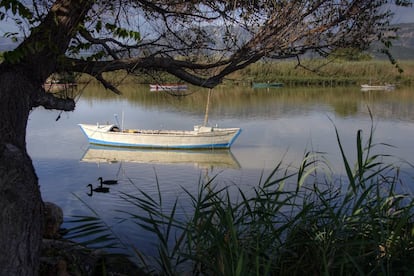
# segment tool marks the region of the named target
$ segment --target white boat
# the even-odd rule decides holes
[[[379,91],[390,91],[395,89],[395,85],[394,84],[376,85],[362,84],[361,86],[361,90],[364,91],[378,90]]]
[[[81,160],[82,162],[105,163],[113,163],[130,162],[144,164],[191,165],[198,168],[226,168],[239,169],[240,165],[229,149],[208,150],[204,149],[200,150],[186,150],[148,149],[122,148],[91,145],[84,154]]]
[[[79,124],[79,125],[91,144],[125,147],[156,148],[187,149],[208,149],[229,148],[241,132],[241,128],[223,128],[204,126],[194,126],[194,130],[157,130],[135,129],[127,129],[123,130],[114,124]]]
[[[186,84],[150,84],[150,91],[174,91],[187,90],[187,88],[188,88]]]

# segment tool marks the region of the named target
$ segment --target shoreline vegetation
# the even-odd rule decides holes
[[[252,82],[280,82],[287,86],[358,86],[362,84],[378,84],[391,83],[401,86],[409,86],[414,85],[414,60],[409,60],[399,61],[398,64],[404,71],[400,74],[397,67],[387,60],[357,61],[332,61],[317,59],[315,60],[306,60],[301,62],[301,67],[296,61],[266,62],[257,62],[244,69],[230,75],[224,80],[222,85],[231,85],[250,86]],[[125,84],[132,83],[139,84],[162,83],[170,83],[179,82],[179,79],[167,73],[144,71],[128,74],[121,72],[117,71],[103,74],[106,79],[116,84]],[[82,75],[77,77],[78,83],[98,83],[88,75]]]

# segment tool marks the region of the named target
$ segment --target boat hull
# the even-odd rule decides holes
[[[78,124],[91,144],[122,147],[153,148],[189,149],[197,149],[230,148],[232,144],[241,132],[241,128],[222,128],[200,127],[190,131],[170,130],[135,130],[113,131],[115,125],[98,125]]]
[[[187,90],[187,88],[188,88],[186,84],[150,84],[150,91],[176,91]]]

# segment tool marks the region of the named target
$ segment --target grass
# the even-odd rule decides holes
[[[397,83],[401,85],[411,85],[414,78],[414,63],[411,61],[400,61],[399,66],[403,69],[403,73],[399,73],[398,69],[388,61],[383,60],[361,61],[340,61],[320,59],[304,60],[299,67],[297,61],[267,62],[258,62],[234,74],[230,77],[233,81],[244,80],[259,82],[273,82],[278,81],[290,86],[307,86],[309,85],[324,86],[352,85],[372,82],[377,83],[382,82]]]
[[[230,75],[224,80],[224,84],[239,84],[250,85],[250,82],[281,82],[288,86],[337,86],[358,85],[364,83],[384,83],[382,82],[397,83],[400,85],[413,85],[414,75],[414,61],[400,61],[399,66],[405,71],[400,74],[395,66],[388,61],[384,60],[358,61],[331,61],[323,59],[303,60],[299,67],[297,61],[263,62],[258,62],[249,66]],[[144,84],[153,83],[180,82],[177,78],[167,73],[143,71],[132,74],[127,74],[120,71],[103,74],[105,79],[109,80],[115,84],[126,83],[140,83]],[[86,75],[81,75],[78,79],[79,83],[93,82],[97,82]]]
[[[120,213],[125,219],[135,222],[138,227],[153,234],[157,239],[157,256],[145,256],[135,248],[137,262],[147,273],[157,275],[269,275],[313,275],[412,275],[414,271],[412,264],[414,260],[414,229],[413,220],[414,202],[411,195],[398,192],[401,187],[400,170],[390,155],[375,153],[387,145],[374,143],[372,127],[370,133],[364,141],[361,130],[356,133],[356,160],[354,166],[348,159],[337,130],[337,140],[346,174],[337,178],[322,153],[309,151],[304,156],[300,168],[284,167],[281,161],[267,177],[263,176],[253,190],[247,192],[232,186],[219,188],[214,178],[204,182],[200,180],[198,194],[193,194],[183,189],[192,206],[185,216],[179,215],[178,197],[171,208],[165,208],[163,196],[159,190],[156,199],[139,189],[137,195],[121,194],[122,198],[131,204],[131,208]]]

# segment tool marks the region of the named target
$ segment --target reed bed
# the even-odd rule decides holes
[[[253,82],[282,82],[286,86],[342,86],[357,85],[365,83],[379,84],[380,83],[395,83],[401,85],[413,85],[414,79],[414,61],[401,61],[397,64],[404,70],[401,74],[396,67],[388,61],[383,60],[361,61],[331,61],[323,59],[303,60],[300,67],[296,60],[276,62],[264,62],[260,61],[230,75],[222,82],[226,85],[243,85],[248,86]],[[105,78],[116,84],[131,84],[167,83],[180,82],[179,79],[167,73],[157,72],[136,72],[132,75],[119,71],[104,74]],[[77,78],[79,83],[86,83],[88,82],[97,83],[97,81],[86,75],[81,75]]]
[[[401,61],[397,64],[403,69],[403,72],[399,72],[398,68],[389,62],[384,60],[360,61],[333,61],[322,59],[317,59],[313,60],[305,60],[301,62],[300,67],[296,61],[268,62],[258,62],[234,74],[229,78],[237,83],[241,79],[256,82],[282,82],[286,85],[291,86],[337,86],[352,85],[366,83],[382,83],[386,82],[393,83],[397,83],[401,85],[412,85],[414,80],[414,61]]]
[[[346,174],[337,178],[322,153],[309,151],[304,154],[303,160],[298,168],[284,167],[281,161],[268,176],[262,177],[252,191],[246,192],[234,186],[220,187],[214,178],[204,182],[200,180],[198,194],[192,194],[184,189],[183,191],[190,200],[192,208],[183,216],[178,206],[178,197],[172,207],[163,206],[163,196],[160,191],[155,199],[137,187],[137,194],[121,194],[122,198],[131,204],[131,211],[121,211],[122,220],[133,221],[140,230],[150,231],[157,239],[157,256],[145,256],[134,246],[134,258],[141,268],[151,275],[385,275],[412,275],[414,271],[412,264],[414,260],[414,229],[413,220],[414,202],[410,193],[401,193],[400,171],[392,156],[377,153],[384,145],[373,142],[373,129],[364,141],[361,130],[356,133],[356,160],[354,166],[348,159],[337,130],[337,140]]]

